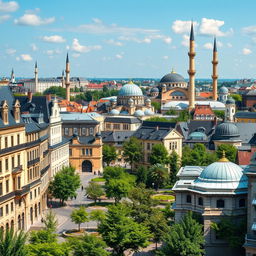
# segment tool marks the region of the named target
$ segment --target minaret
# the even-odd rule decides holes
[[[195,105],[195,72],[196,74],[195,67],[195,62],[194,58],[196,54],[195,51],[195,45],[194,36],[193,23],[191,23],[190,39],[189,46],[189,50],[188,54],[189,58],[189,68],[188,72],[189,76],[189,111],[193,110]]]
[[[217,51],[216,38],[214,38],[213,56],[212,64],[213,64],[212,82],[213,94],[213,100],[216,101],[217,101],[218,97],[217,92],[217,84],[218,74],[217,70],[218,60],[218,55]]]
[[[62,83],[62,87],[65,88],[65,83],[64,70],[62,72],[62,80],[61,78]]]
[[[67,52],[66,63],[66,71],[65,69],[66,74],[66,78],[65,82],[66,88],[66,100],[70,101],[70,66],[68,53]]]
[[[15,83],[15,77],[13,68],[12,67],[11,76],[11,80],[10,78],[11,83]]]
[[[37,92],[38,90],[38,73],[37,60],[35,63],[35,68],[34,72],[35,76],[35,90],[33,91]]]

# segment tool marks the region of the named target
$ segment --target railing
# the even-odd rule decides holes
[[[13,168],[12,173],[15,174],[21,172],[23,167],[21,166],[23,165],[19,165],[19,166]]]
[[[47,150],[43,152],[43,157],[45,157],[49,152],[48,148]]]
[[[39,162],[40,160],[39,156],[38,158],[28,161],[28,167],[30,167],[30,166],[35,164]]]
[[[41,176],[45,174],[48,170],[50,166],[50,164],[48,165],[44,168],[41,170]]]

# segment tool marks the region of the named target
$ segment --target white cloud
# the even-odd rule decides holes
[[[212,36],[219,36],[217,37],[227,36],[233,33],[233,30],[231,29],[228,31],[224,32],[220,30],[221,28],[225,23],[224,21],[212,19],[202,18],[201,23],[199,28],[199,32],[201,35]]]
[[[219,48],[223,47],[223,43],[219,41],[217,41],[217,45]]]
[[[111,39],[104,41],[108,44],[117,46],[121,47],[119,46],[123,46],[123,43],[122,42]]]
[[[243,55],[249,55],[253,52],[248,48],[243,48],[242,51]]]
[[[32,61],[32,57],[28,54],[21,54],[20,57],[21,60],[26,61]]]
[[[163,56],[164,61],[165,60],[168,60],[169,58],[169,56]]]
[[[62,52],[58,49],[54,49],[56,50],[47,50],[45,53],[49,56],[51,56],[56,55],[61,53]]]
[[[244,32],[246,34],[251,35],[256,34],[256,26],[250,26],[242,28],[242,32]]]
[[[205,43],[203,46],[203,48],[208,49],[213,49],[213,44],[211,43]]]
[[[16,53],[16,49],[8,48],[10,49],[6,49],[6,54],[10,55],[14,55]]]
[[[20,57],[16,57],[16,61],[20,61]]]
[[[21,17],[17,19],[14,20],[14,23],[18,25],[31,26],[37,26],[50,24],[54,22],[55,21],[55,17],[46,18],[44,19],[39,16],[35,14],[26,13]]]
[[[55,43],[63,43],[67,40],[61,36],[57,35],[53,35],[51,36],[43,36],[42,39],[44,42]]]
[[[3,15],[1,16],[0,17],[0,23],[2,23],[10,19],[12,17],[9,15]]]
[[[3,12],[14,12],[18,10],[19,6],[19,5],[16,1],[12,1],[6,2],[0,1],[0,11]]]
[[[163,38],[163,40],[166,44],[170,44],[172,42],[172,38],[170,37],[167,37]]]
[[[189,47],[189,37],[190,36],[186,35],[181,36],[183,37],[183,39],[181,43],[183,46],[188,47]]]
[[[172,29],[174,32],[174,33],[178,34],[182,34],[190,32],[191,26],[191,21],[185,21],[179,20],[175,20],[172,25]],[[198,24],[197,22],[193,22],[193,26],[195,27],[199,25]]]
[[[72,57],[76,58],[80,57],[81,54],[77,53],[73,53],[72,56]]]
[[[37,51],[38,49],[38,47],[33,43],[29,46],[31,46],[32,51]]]
[[[97,45],[89,46],[81,45],[78,40],[79,39],[74,38],[73,41],[71,49],[76,52],[79,53],[85,53],[89,52],[93,50],[98,50],[102,49],[102,46],[101,45]]]
[[[231,43],[227,43],[227,47],[230,48],[234,47],[233,46]]]
[[[123,55],[121,54],[117,54],[114,56],[118,59],[122,59],[123,57]]]
[[[172,38],[167,36],[158,34],[153,34],[155,35],[148,35],[148,36],[143,38],[139,38],[134,36],[119,36],[119,38],[118,39],[122,41],[129,41],[139,43],[145,43],[149,44],[150,43],[154,40],[161,40],[166,43],[169,44],[172,42]]]

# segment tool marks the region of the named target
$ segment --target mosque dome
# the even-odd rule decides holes
[[[139,87],[139,86],[130,81],[130,82],[124,85],[123,86],[120,90],[118,94],[120,96],[143,96],[142,90]]]
[[[234,123],[230,122],[225,122],[220,124],[219,124],[216,128],[214,136],[215,139],[229,139],[233,138],[238,137],[240,136],[239,131],[237,127]]]
[[[162,77],[162,80],[161,78],[160,83],[176,83],[185,82],[185,81],[184,77],[183,77],[179,74],[172,71],[173,72],[169,73]]]
[[[224,155],[218,162],[215,162],[206,167],[201,173],[199,177],[195,180],[195,186],[207,188],[218,189],[228,189],[247,188],[248,184],[247,183],[247,178],[243,173],[243,169],[239,166],[234,163],[230,162]]]
[[[159,91],[159,89],[157,87],[153,87],[155,88],[152,88],[150,92],[153,93],[158,93]]]
[[[154,111],[153,113],[150,109],[146,109],[144,112],[145,115],[150,116],[154,115]]]
[[[225,86],[223,86],[219,89],[219,93],[224,94],[228,94],[229,91],[228,90]]]
[[[139,117],[141,117],[145,115],[143,111],[141,110],[137,110],[134,112],[134,116]]]
[[[114,109],[112,109],[109,114],[112,115],[119,115],[120,113],[118,110]]]
[[[235,104],[235,100],[231,97],[229,97],[226,102],[226,104]]]

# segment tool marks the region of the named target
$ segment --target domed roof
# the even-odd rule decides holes
[[[219,89],[219,93],[226,94],[228,94],[229,91],[228,90],[225,86],[223,86]]]
[[[128,101],[129,103],[133,103],[134,101],[131,97]]]
[[[150,116],[154,115],[154,111],[153,113],[150,109],[146,109],[144,112],[145,115]]]
[[[119,115],[120,113],[118,110],[114,109],[112,109],[109,113],[109,114],[114,115]]]
[[[231,97],[229,97],[226,102],[226,104],[235,104],[235,100]]]
[[[151,102],[151,100],[152,99],[148,98],[147,97],[146,102]]]
[[[173,72],[169,73],[162,77],[162,80],[161,78],[160,83],[170,83],[185,82],[185,79],[180,75],[179,74],[172,71]]]
[[[225,122],[220,124],[216,127],[216,128],[214,136],[214,139],[228,139],[240,136],[239,131],[237,127],[234,123],[230,122]]]
[[[119,113],[122,115],[129,115],[128,111],[124,110]]]
[[[141,110],[137,110],[134,112],[134,116],[139,117],[144,116],[144,112]]]
[[[153,87],[155,88],[152,88],[150,92],[152,93],[155,92],[159,92],[159,89],[157,87]]]
[[[116,102],[117,101],[116,96],[115,98],[111,98],[110,101],[111,102]]]
[[[221,159],[217,162],[215,162],[206,167],[201,173],[199,177],[195,180],[195,185],[200,187],[216,189],[228,189],[247,188],[247,178],[243,173],[243,169],[239,166],[225,158],[225,154],[222,159]]]
[[[143,96],[142,90],[137,85],[130,81],[130,82],[124,85],[123,86],[120,90],[118,94],[120,96]]]
[[[195,131],[191,133],[188,137],[189,140],[206,140],[207,138],[206,134],[200,131]]]

